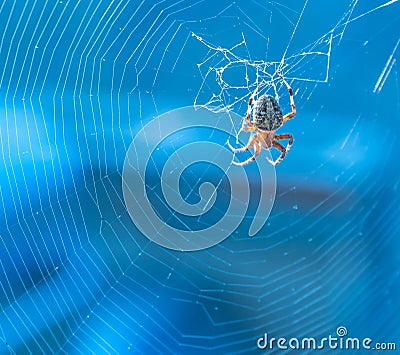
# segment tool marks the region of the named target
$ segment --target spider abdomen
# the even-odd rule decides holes
[[[278,129],[283,123],[283,117],[281,109],[277,101],[271,96],[265,94],[260,97],[255,102],[253,108],[253,121],[257,126],[258,129],[268,131],[272,131]]]

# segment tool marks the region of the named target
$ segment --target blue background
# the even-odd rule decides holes
[[[256,1],[162,1],[157,3],[150,1],[4,1],[0,6],[0,248],[0,353],[216,353],[257,353],[256,340],[266,332],[274,337],[334,336],[338,326],[345,326],[351,336],[370,337],[376,342],[398,342],[400,306],[399,175],[398,149],[400,120],[399,49],[400,8],[398,3],[358,1],[284,1],[280,3]],[[201,63],[213,53],[192,35],[192,31],[214,45],[229,48],[246,38],[246,50],[241,54],[248,59],[279,62],[286,50],[286,75],[294,88],[298,114],[284,129],[295,136],[294,146],[277,170],[277,193],[274,208],[263,230],[254,238],[246,236],[251,210],[238,230],[217,246],[202,251],[185,253],[163,249],[140,234],[128,216],[122,199],[121,174],[126,151],[138,130],[153,118],[172,109],[193,104],[197,95],[202,104],[210,93],[201,89],[205,80],[213,90],[212,78],[204,79]],[[321,49],[314,41],[332,35],[330,56],[307,56],[299,62],[305,48]],[[234,110],[244,116],[246,100]],[[227,204],[222,195],[221,208]]]

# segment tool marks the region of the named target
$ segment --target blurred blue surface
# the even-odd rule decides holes
[[[342,0],[323,4],[317,1],[284,1],[280,3],[213,1],[153,1],[17,2],[6,0],[0,6],[0,202],[0,303],[0,353],[216,353],[251,353],[257,351],[256,340],[266,332],[274,337],[325,337],[345,325],[350,336],[369,337],[378,342],[399,342],[400,284],[399,198],[400,166],[398,159],[400,103],[399,69],[400,7],[396,1],[376,2]],[[252,216],[251,207],[239,229],[216,247],[191,253],[172,251],[152,243],[136,229],[128,215],[122,198],[121,173],[126,151],[138,130],[155,117],[174,108],[193,105],[197,94],[203,100],[208,90],[198,65],[214,53],[192,36],[192,31],[216,46],[230,48],[245,38],[247,59],[278,63],[287,49],[287,76],[293,87],[299,114],[281,130],[295,135],[293,148],[277,170],[278,187],[273,211],[261,232],[252,239],[246,235]],[[306,56],[299,62],[303,49],[321,37],[328,38],[334,36],[329,58]],[[196,202],[196,182],[205,165],[193,166],[181,186],[190,201]],[[223,213],[227,197],[221,192],[212,219]],[[159,175],[154,168],[147,184],[150,188]],[[154,165],[162,164],[164,156],[157,152]],[[173,140],[175,145],[185,144],[188,136]],[[329,59],[328,82],[317,82],[323,80]],[[245,115],[245,100],[236,113]],[[171,148],[160,146],[165,154],[171,154]],[[283,110],[288,98],[282,93]]]

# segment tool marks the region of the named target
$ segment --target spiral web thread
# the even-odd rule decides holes
[[[360,275],[389,246],[396,231],[377,221],[369,226],[383,237],[366,246],[362,241],[338,243],[336,237],[360,236],[354,214],[339,231],[328,223],[334,212],[340,212],[344,204],[356,208],[355,190],[368,183],[366,176],[356,180],[350,167],[338,166],[337,176],[350,190],[339,188],[319,199],[300,218],[301,201],[297,199],[297,184],[288,182],[278,194],[281,199],[287,197],[290,202],[270,217],[271,231],[256,240],[241,237],[240,231],[216,247],[197,253],[182,253],[161,248],[136,231],[124,205],[121,189],[123,160],[133,136],[151,119],[173,108],[191,105],[241,114],[246,111],[248,96],[262,78],[268,82],[263,89],[280,97],[287,93],[273,74],[279,70],[293,86],[299,110],[311,99],[317,88],[329,82],[333,52],[345,39],[348,27],[387,9],[399,9],[395,0],[360,10],[358,0],[343,1],[340,14],[329,17],[328,26],[302,44],[297,42],[317,1],[288,4],[248,1],[244,7],[240,3],[196,1],[183,2],[163,1],[159,3],[130,1],[4,1],[0,6],[0,92],[2,104],[0,108],[0,240],[2,249],[0,263],[0,353],[121,353],[131,350],[137,353],[169,353],[209,349],[227,352],[245,353],[255,349],[255,341],[268,324],[270,332],[312,333],[316,335],[336,330],[327,292],[329,280],[336,280],[334,289],[328,288],[338,298],[346,296],[346,285]],[[364,321],[362,304],[384,281],[386,290],[394,287],[396,275],[384,279],[378,277],[357,286],[357,302],[346,320],[356,326]],[[377,79],[377,91],[382,95],[396,70],[394,45],[386,51],[390,61]],[[308,234],[316,235],[311,254],[297,255],[292,247],[293,240],[304,240]],[[352,137],[361,119],[352,119],[349,126],[344,126],[342,150],[354,144]],[[310,167],[310,177],[316,176],[336,158],[322,157],[321,162]],[[392,329],[398,324],[394,316],[374,323]],[[385,193],[382,186],[364,190],[372,197]],[[224,77],[231,68],[239,83],[233,83]],[[288,318],[289,314],[302,314],[301,323]],[[394,218],[383,210],[388,224]],[[238,131],[241,122],[232,120],[232,124]],[[381,166],[388,163],[389,157],[382,156]],[[387,209],[397,211],[393,201]],[[243,68],[247,75],[235,75]],[[313,121],[320,121],[317,110]],[[369,208],[364,218],[375,211]],[[275,47],[278,40],[283,47]],[[150,136],[146,146],[152,145]]]

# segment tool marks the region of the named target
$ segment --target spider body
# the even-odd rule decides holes
[[[254,105],[252,105],[258,90],[265,82],[263,81],[259,84],[249,99],[247,114],[243,121],[242,130],[246,132],[255,132],[251,135],[247,145],[239,148],[232,147],[228,140],[227,144],[234,153],[239,153],[244,152],[252,148],[254,149],[254,155],[248,159],[242,162],[237,162],[233,161],[233,164],[243,166],[253,162],[259,155],[262,148],[269,150],[274,147],[282,153],[274,162],[267,158],[270,163],[275,166],[280,163],[289,151],[293,142],[293,137],[290,133],[284,134],[276,134],[276,130],[282,126],[285,122],[295,116],[296,112],[292,89],[283,77],[278,74],[288,89],[292,111],[284,116],[278,102],[272,96],[264,94],[254,101]],[[278,140],[283,140],[288,139],[288,143],[285,148]]]
[[[273,141],[275,137],[275,131],[270,131],[258,130],[257,133],[257,141],[261,148],[267,149],[267,150],[272,148],[273,146]]]
[[[281,109],[279,105],[275,99],[271,96],[265,94],[260,97],[254,102],[253,109],[253,121],[258,129],[264,131],[272,131],[278,129],[283,123],[283,117]]]

